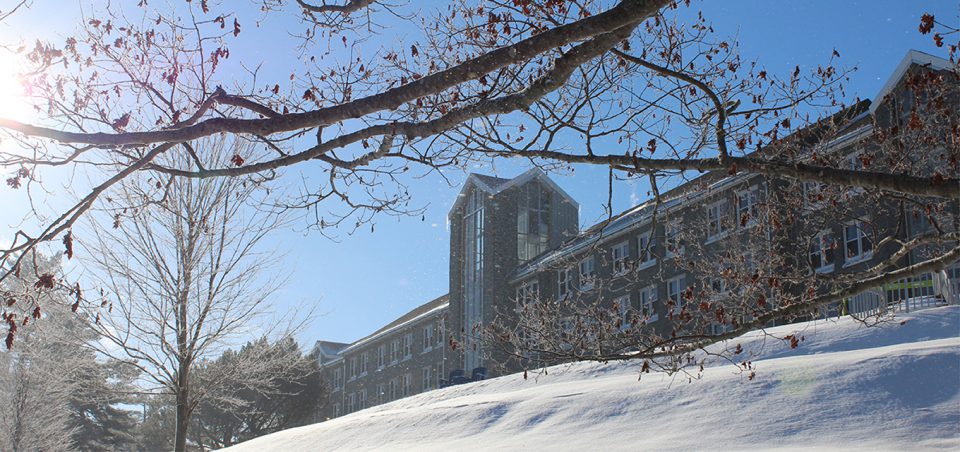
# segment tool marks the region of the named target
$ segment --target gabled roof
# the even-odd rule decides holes
[[[458,209],[461,203],[466,200],[466,194],[470,186],[473,186],[485,192],[490,196],[496,195],[503,191],[515,186],[519,186],[532,180],[537,179],[559,194],[565,200],[578,209],[580,205],[570,195],[538,168],[533,168],[512,179],[507,179],[474,173],[469,175],[458,195],[457,199],[448,212],[448,216]]]
[[[869,111],[871,115],[875,113],[877,109],[883,102],[885,97],[891,93],[904,77],[909,69],[914,65],[925,67],[935,70],[947,70],[956,66],[948,60],[916,50],[910,49],[890,77],[875,97]]]
[[[312,352],[315,353],[320,365],[337,359],[341,351],[351,344],[320,340],[316,342]]]

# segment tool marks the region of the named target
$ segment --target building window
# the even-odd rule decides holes
[[[571,292],[572,284],[573,269],[569,267],[559,270],[557,273],[557,298],[560,300],[567,298]]]
[[[337,367],[334,371],[334,375],[333,390],[338,390],[342,389],[344,380],[344,367]]]
[[[435,329],[436,333],[435,334],[436,344],[438,347],[443,345],[444,337],[444,330],[443,321],[441,318],[435,325]]]
[[[582,291],[588,291],[593,289],[596,277],[595,259],[594,256],[589,256],[580,262],[579,267],[580,289]]]
[[[833,233],[829,231],[822,231],[813,238],[810,244],[809,253],[810,264],[815,271],[819,273],[826,273],[834,270],[834,246],[835,246]]]
[[[339,403],[335,403],[333,407],[333,417],[337,417],[341,416],[341,406]]]
[[[348,394],[347,403],[347,413],[351,413],[355,411],[356,409],[356,393],[352,392]]]
[[[355,379],[357,376],[357,358],[355,357],[351,357],[348,362],[349,378],[351,380]]]
[[[392,342],[391,359],[391,364],[395,364],[395,363],[399,362],[400,358],[401,343],[400,339],[396,339]]]
[[[388,386],[388,400],[395,400],[398,398],[399,384],[397,379],[394,378],[389,381]]]
[[[526,305],[534,302],[539,299],[539,282],[535,279],[531,279],[520,284],[516,289],[516,302],[520,305]]]
[[[665,229],[665,237],[666,257],[670,257],[682,255],[684,251],[680,235],[681,233],[681,223],[678,221],[673,221],[666,224]]]
[[[549,238],[550,193],[538,183],[530,183],[521,187],[518,202],[517,228],[518,258],[521,263],[530,260],[547,250]]]
[[[824,204],[825,199],[824,192],[825,186],[817,181],[803,181],[803,194],[804,206],[811,209],[820,209]]]
[[[364,352],[360,358],[360,368],[359,370],[360,376],[366,375],[368,371],[369,357],[369,352]]]
[[[613,270],[614,276],[620,276],[626,274],[629,269],[628,261],[629,257],[629,241],[625,241],[614,246],[612,250],[613,260]]]
[[[620,324],[619,329],[623,331],[631,329],[634,313],[631,305],[630,294],[616,298],[614,301],[614,305],[617,311]]]
[[[433,381],[432,377],[433,375],[432,368],[428,366],[422,369],[422,390],[427,391],[433,388]]]
[[[423,330],[422,343],[422,348],[424,353],[432,350],[434,341],[433,338],[434,324],[430,324],[425,326]]]
[[[412,353],[413,333],[406,333],[403,338],[403,360],[409,359],[412,357]]]
[[[384,368],[386,364],[386,344],[379,344],[377,351],[377,362],[378,370]]]
[[[358,410],[362,410],[366,408],[367,406],[367,390],[365,389],[361,389],[358,394]]]
[[[651,241],[651,233],[647,231],[647,233],[640,235],[637,240],[639,261],[638,268],[643,269],[655,264],[656,260],[654,256],[654,247]]]
[[[482,329],[484,298],[484,207],[485,196],[480,190],[475,188],[468,199],[464,221],[464,240],[463,297],[462,323],[467,331],[474,331]],[[464,349],[466,362],[479,362],[479,356],[482,351],[477,343],[469,337],[465,337]]]
[[[860,219],[846,224],[844,228],[845,256],[845,265],[850,265],[867,260],[872,258],[873,248],[873,244],[868,232],[866,223]]]
[[[708,241],[717,240],[730,229],[730,224],[728,216],[728,201],[724,199],[713,203],[707,207],[707,217],[708,221],[707,238]]]
[[[645,323],[651,323],[658,320],[658,315],[655,310],[655,303],[657,299],[657,285],[650,285],[640,290],[639,297],[640,312],[642,319]]]
[[[403,381],[402,394],[403,398],[412,394],[412,380],[413,382],[412,374],[407,373],[403,377]]]
[[[737,193],[737,220],[740,227],[748,227],[754,225],[759,219],[759,210],[760,186],[753,186],[748,189]]]
[[[376,403],[384,403],[389,400],[387,400],[387,391],[386,387],[384,383],[378,383],[376,386],[376,393],[374,394],[376,399]]]
[[[686,286],[685,275],[681,275],[668,280],[667,284],[668,292],[668,302],[673,304],[675,313],[679,313],[684,304],[684,293]]]

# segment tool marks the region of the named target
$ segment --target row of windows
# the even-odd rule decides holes
[[[375,390],[372,394],[368,394],[368,390],[364,388],[346,394],[343,401],[342,410],[340,402],[333,405],[333,416],[336,417],[373,406],[409,396],[415,394],[414,381],[414,374],[407,373],[376,385]],[[443,367],[422,367],[420,392],[425,392],[439,387],[439,377],[443,372]]]
[[[848,266],[871,259],[873,255],[873,243],[869,224],[863,220],[856,220],[844,224],[843,233],[844,266]],[[838,245],[832,231],[824,230],[817,234],[812,240],[809,246],[808,256],[811,267],[820,274],[834,271],[836,261],[835,250]]]
[[[611,250],[614,276],[621,276],[629,272],[634,264],[638,270],[648,268],[656,263],[655,242],[651,236],[651,232],[647,231],[636,238],[638,256],[635,262],[631,261],[629,240],[615,244]],[[753,226],[759,217],[759,203],[761,191],[758,184],[736,193],[738,226],[744,228]],[[708,243],[721,237],[731,229],[731,223],[727,210],[728,202],[725,198],[707,206],[708,227],[707,232]],[[664,227],[664,242],[665,252],[664,257],[669,258],[683,254],[684,250],[680,239],[681,223],[677,220],[666,223]],[[580,261],[577,267],[580,285],[578,289],[585,292],[593,289],[597,275],[596,257],[591,255]],[[572,268],[559,270],[557,293],[559,298],[566,297],[573,287]],[[522,293],[518,292],[517,296],[518,300],[526,300],[530,298],[528,289],[524,288]]]
[[[377,346],[376,353],[376,369],[380,370],[406,360],[412,359],[414,351],[415,333],[409,332],[402,336]],[[349,381],[367,376],[370,365],[370,352],[365,351],[347,359],[344,367],[338,367],[334,369],[333,384],[333,390],[342,389],[345,378]],[[420,353],[426,353],[443,345],[443,328],[442,321],[428,324],[422,328],[420,336]]]

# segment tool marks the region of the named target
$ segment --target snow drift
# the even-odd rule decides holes
[[[702,379],[690,382],[685,375],[646,374],[638,381],[640,363],[563,365],[550,368],[548,375],[514,375],[428,392],[325,422],[275,433],[226,449],[235,452],[275,450],[281,451],[340,450],[538,450],[641,450],[822,449],[875,450],[960,449],[960,306],[950,306],[897,315],[897,319],[869,329],[849,318],[816,321],[756,331],[714,347],[734,349],[740,343],[757,373],[752,381],[732,363],[715,360],[706,368]],[[796,349],[781,339],[789,334],[804,338]]]

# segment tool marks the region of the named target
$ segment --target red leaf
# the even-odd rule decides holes
[[[65,254],[68,259],[72,259],[73,253],[73,245],[72,232],[68,231],[63,238],[63,242],[65,249]]]
[[[14,335],[13,331],[9,331],[5,341],[6,346],[7,350],[11,350],[13,345],[14,339]]]
[[[921,34],[927,34],[931,31],[934,26],[935,16],[930,14],[924,13],[921,18],[920,24],[918,29]]]
[[[240,155],[236,154],[235,154],[231,157],[230,161],[236,166],[241,166],[244,164],[244,160]]]
[[[32,313],[32,317],[36,319],[40,319],[41,317],[41,308],[38,306],[37,305]]]
[[[44,288],[49,289],[54,288],[55,284],[55,279],[53,275],[49,273],[45,273],[40,276],[38,280],[35,284],[35,288],[40,289]]]
[[[71,306],[71,311],[75,313],[78,310],[80,302],[82,297],[82,293],[78,282],[77,284],[76,282],[75,291],[76,296],[75,301]]]
[[[125,113],[124,115],[117,119],[113,121],[111,125],[114,130],[118,132],[124,130],[128,126],[130,118],[130,113]]]
[[[411,55],[415,57],[417,57],[419,54],[417,47],[415,45],[411,45]]]
[[[240,25],[236,18],[235,17],[234,22],[233,34],[235,37],[239,35],[240,31]]]

